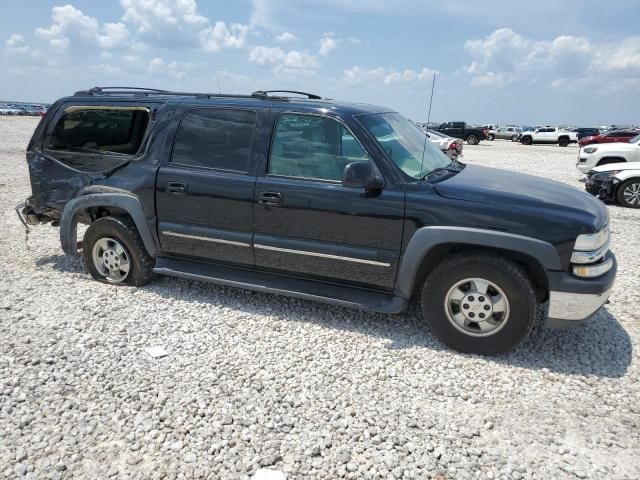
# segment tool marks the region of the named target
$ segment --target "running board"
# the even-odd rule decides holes
[[[178,259],[159,257],[156,261],[154,273],[188,279],[208,282],[227,286],[327,303],[344,307],[360,309],[373,312],[388,313],[399,313],[408,305],[407,300],[390,294],[376,292],[354,287],[342,286],[305,279],[288,277],[269,273],[225,266]]]

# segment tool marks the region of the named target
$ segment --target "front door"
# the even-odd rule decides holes
[[[344,167],[353,161],[373,161],[360,143],[343,123],[329,117],[295,113],[281,113],[277,119],[266,172],[258,176],[255,195],[255,223],[254,250],[256,266],[274,271],[331,281],[349,283],[381,289],[391,289],[394,284],[400,251],[404,210],[404,193],[402,189],[386,188],[380,191],[372,192],[342,186],[341,180]]]
[[[253,134],[260,111],[253,109],[210,107],[197,107],[187,111],[178,129],[170,161],[159,169],[156,185],[156,204],[158,220],[158,232],[163,252],[170,255],[183,256],[212,261],[248,265],[253,265],[252,238],[255,176],[249,173]]]

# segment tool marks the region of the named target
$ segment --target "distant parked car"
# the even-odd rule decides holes
[[[450,137],[440,132],[430,129],[423,129],[423,130],[430,140],[432,144],[436,146],[451,159],[457,159],[462,153],[463,147],[463,143],[462,139]]]
[[[451,137],[464,139],[469,145],[476,145],[482,140],[486,139],[489,132],[487,128],[472,126],[464,122],[446,122],[439,125],[435,130]]]
[[[583,147],[591,144],[612,143],[628,143],[630,139],[636,136],[640,132],[632,130],[619,130],[615,131],[612,131],[602,134],[584,137],[578,141],[578,146]]]
[[[1,104],[0,107],[0,115],[17,115],[21,112],[19,110],[13,106],[8,104]]]
[[[486,139],[491,141],[495,139],[507,139],[517,142],[522,132],[522,130],[517,127],[502,127],[495,130],[490,131]]]
[[[577,133],[563,130],[557,127],[545,126],[547,127],[537,127],[536,129],[523,132],[520,138],[520,142],[525,145],[540,144],[557,144],[562,147],[566,147],[571,143],[577,142]]]
[[[609,164],[629,162],[640,162],[640,133],[626,143],[607,143],[595,145],[589,145],[580,149],[576,168],[583,173],[587,173],[595,167]]]
[[[577,134],[578,141],[585,137],[598,135],[602,132],[597,128],[585,127],[587,128],[577,128],[573,131]]]

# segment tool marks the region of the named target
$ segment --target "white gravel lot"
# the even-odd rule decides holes
[[[56,227],[35,227],[28,240],[12,208],[31,193],[23,151],[38,119],[0,118],[0,428],[0,478],[250,478],[260,466],[285,471],[290,479],[377,478],[478,478],[483,479],[640,478],[640,314],[640,212],[611,205],[613,246],[619,261],[619,275],[610,303],[594,319],[572,330],[541,332],[513,353],[495,359],[450,352],[414,321],[416,310],[397,316],[375,315],[326,305],[163,277],[144,288],[112,287],[91,280],[80,261],[63,256]],[[465,161],[546,176],[580,187],[575,167],[577,147],[522,146],[506,140],[465,147]],[[155,345],[166,347],[169,356],[153,360],[143,349]]]

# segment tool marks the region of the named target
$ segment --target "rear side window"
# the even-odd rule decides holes
[[[247,172],[251,146],[257,115],[256,111],[227,109],[205,108],[196,108],[187,112],[181,124],[176,139],[171,162],[176,164],[240,172]]]
[[[145,107],[112,107],[72,106],[67,108],[45,141],[45,148],[62,152],[76,152],[84,154],[104,154],[135,155],[140,149],[149,121],[149,109]]]

